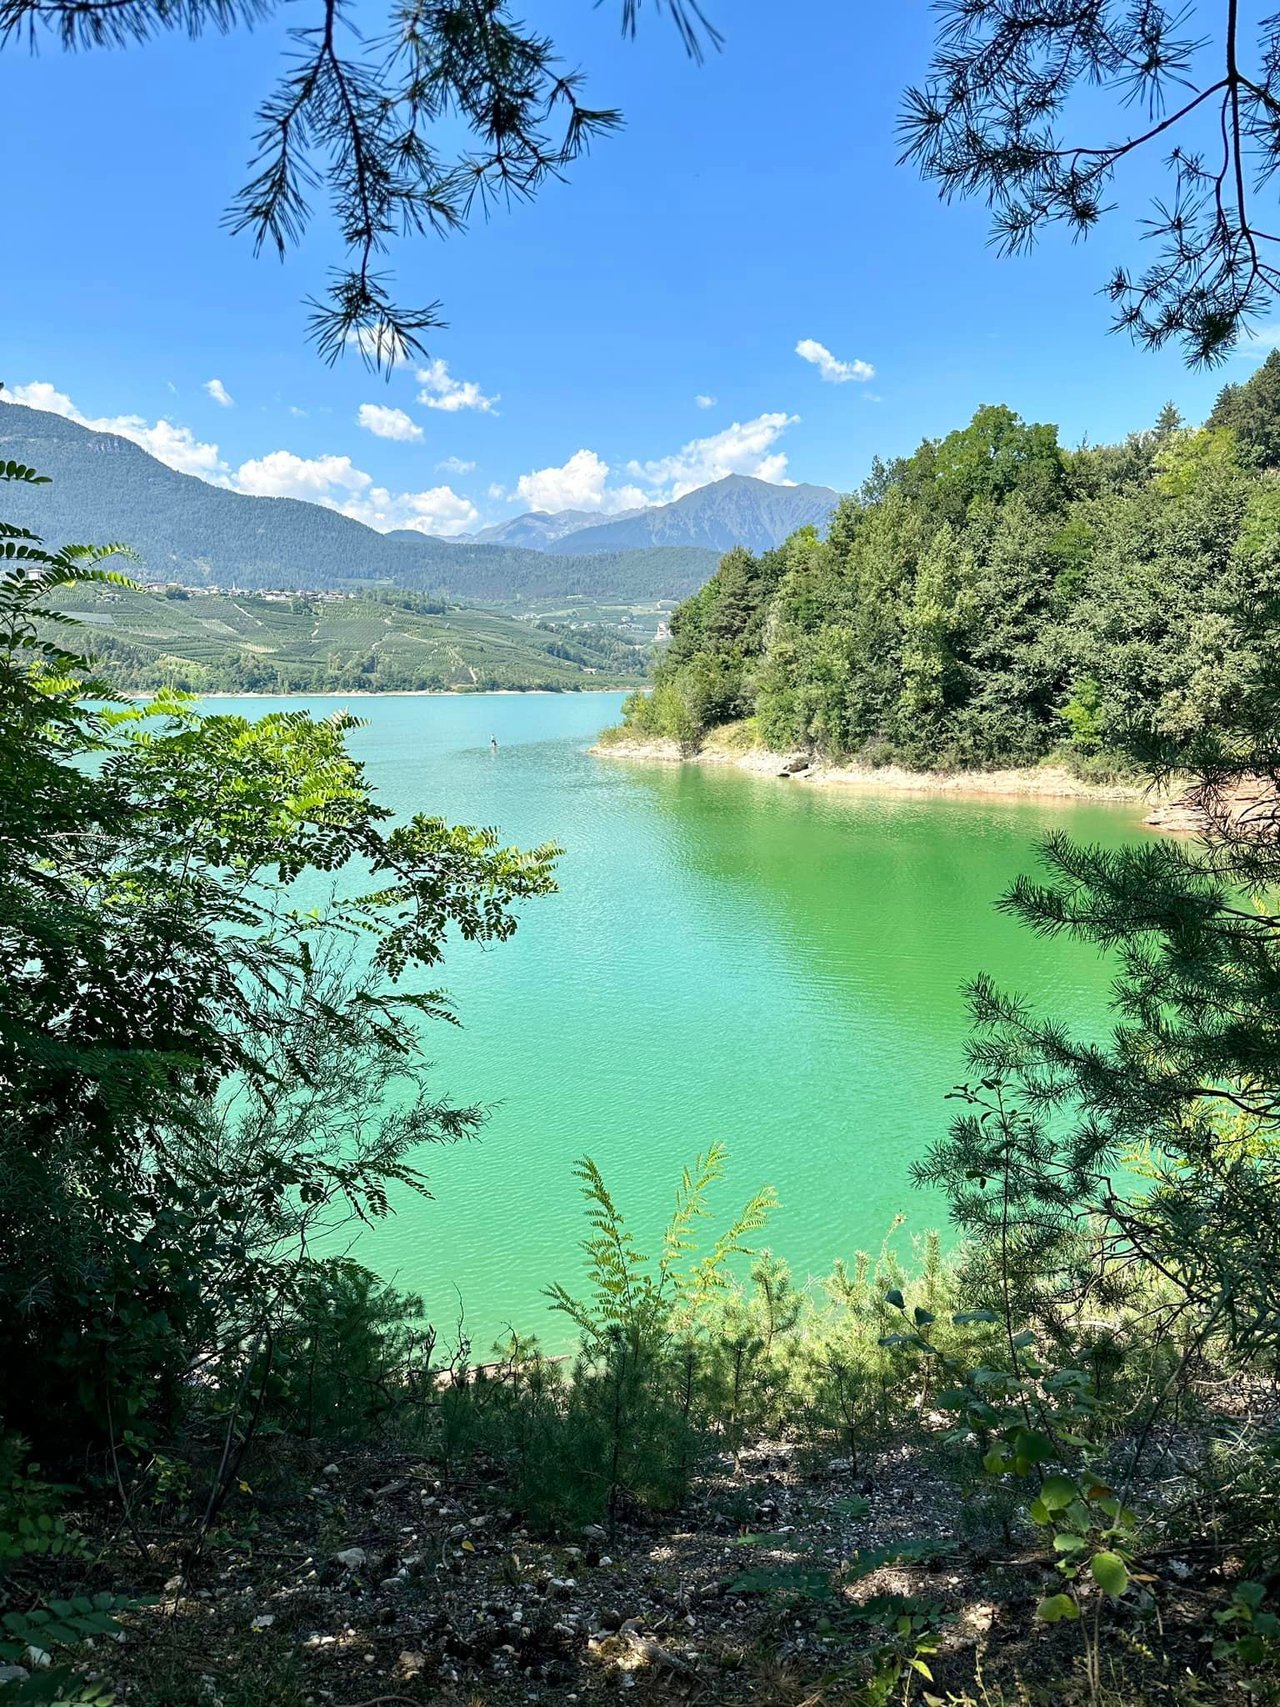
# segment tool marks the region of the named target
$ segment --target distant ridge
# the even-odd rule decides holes
[[[716,567],[714,551],[692,548],[610,549],[600,556],[582,557],[473,541],[447,542],[414,532],[385,535],[328,508],[295,499],[245,496],[175,471],[127,439],[78,425],[58,415],[13,403],[0,403],[0,458],[27,463],[52,478],[52,485],[7,489],[3,517],[31,528],[52,542],[126,542],[139,553],[138,579],[223,587],[337,590],[391,585],[481,602],[500,602],[568,596],[611,597],[624,602],[683,597],[703,583]]]
[[[476,542],[510,545],[545,551],[555,548],[566,536],[583,529],[595,527],[601,520],[598,512],[567,510],[560,512],[530,512],[484,528],[466,537]],[[626,511],[627,516],[638,512]]]
[[[680,546],[695,547],[722,553],[739,544],[756,553],[774,548],[800,527],[812,525],[824,530],[840,495],[830,488],[812,485],[780,486],[749,476],[731,475],[696,490],[667,505],[654,506],[562,535],[556,549],[569,554]]]
[[[814,485],[777,485],[749,476],[729,475],[667,504],[631,509],[607,518],[587,511],[530,512],[465,537],[477,543],[498,543],[574,555],[658,548],[690,547],[722,553],[739,544],[756,553],[776,547],[803,525],[824,529],[840,497],[833,489]]]

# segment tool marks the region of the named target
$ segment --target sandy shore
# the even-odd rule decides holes
[[[744,745],[733,729],[715,731],[696,754],[684,754],[676,741],[662,738],[639,738],[598,743],[589,750],[596,756],[629,762],[678,763],[732,767],[754,775],[777,778],[801,785],[842,788],[869,793],[945,794],[960,797],[1034,798],[1049,801],[1108,801],[1130,803],[1160,828],[1183,828],[1164,822],[1169,807],[1165,797],[1139,784],[1090,785],[1062,767],[1046,766],[982,771],[915,771],[896,766],[875,767],[824,763],[803,752],[779,753]]]

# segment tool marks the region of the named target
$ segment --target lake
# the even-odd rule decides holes
[[[448,1328],[462,1297],[477,1354],[507,1322],[557,1343],[565,1332],[540,1295],[547,1281],[578,1282],[583,1226],[573,1161],[593,1156],[648,1250],[685,1164],[719,1138],[730,1148],[726,1211],[767,1181],[783,1202],[767,1241],[804,1275],[879,1243],[899,1211],[909,1218],[897,1240],[945,1223],[945,1205],[911,1189],[908,1164],[944,1132],[955,1107],[944,1095],[964,1075],[964,981],[983,969],[1068,1024],[1096,1034],[1105,1027],[1109,970],[1093,950],[1071,943],[1038,943],[992,905],[1015,875],[1036,865],[1035,843],[1054,825],[1108,844],[1139,832],[1131,806],[861,794],[716,770],[595,760],[584,749],[619,713],[621,695],[377,697],[351,702],[368,724],[351,739],[382,799],[400,815],[420,810],[499,829],[506,842],[563,844],[559,894],[526,906],[516,938],[494,948],[454,945],[439,979],[454,996],[463,1027],[430,1026],[426,1047],[440,1092],[493,1109],[481,1142],[426,1154],[433,1201],[410,1200],[357,1244],[362,1261],[426,1298],[433,1320]],[[251,716],[286,705],[328,715],[340,701],[295,698],[216,702]]]

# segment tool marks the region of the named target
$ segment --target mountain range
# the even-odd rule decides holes
[[[51,486],[10,486],[3,495],[4,516],[55,542],[126,541],[138,555],[137,578],[214,587],[353,590],[389,585],[487,603],[579,596],[613,598],[624,602],[683,597],[707,579],[723,551],[739,543],[756,550],[771,547],[806,522],[823,525],[838,496],[826,487],[780,486],[733,475],[668,504],[608,519],[582,512],[520,517],[476,538],[446,541],[410,530],[383,534],[326,507],[291,498],[247,496],[173,470],[130,441],[24,405],[3,403],[0,407],[0,459],[26,463],[52,478]]]
[[[499,543],[573,555],[655,548],[694,547],[722,553],[739,544],[754,552],[769,550],[802,526],[824,527],[840,496],[830,488],[808,484],[781,486],[748,476],[731,474],[666,504],[628,510],[603,520],[597,513],[578,511],[528,513],[469,535],[476,542]]]

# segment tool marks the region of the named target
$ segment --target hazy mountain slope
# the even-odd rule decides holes
[[[687,550],[616,552],[586,562],[541,552],[472,542],[448,543],[417,534],[384,535],[324,507],[293,499],[244,496],[172,470],[126,439],[84,428],[57,415],[15,404],[0,404],[0,457],[32,465],[53,478],[50,486],[8,488],[4,497],[4,518],[30,527],[52,542],[127,541],[139,554],[138,578],[225,587],[347,589],[381,583],[487,601],[580,594],[616,596],[628,600],[683,596],[701,584],[715,567],[711,553]]]
[[[668,505],[656,506],[568,533],[558,544],[559,552],[574,555],[652,547],[691,546],[722,553],[737,544],[759,552],[779,544],[800,526],[824,527],[840,496],[832,489],[813,485],[779,486],[747,476],[732,475],[690,493]]]
[[[598,512],[567,510],[553,513],[529,512],[482,529],[467,537],[478,543],[502,544],[546,551],[553,549],[559,541],[573,532],[599,525],[600,517]],[[628,510],[627,515],[638,513]]]

